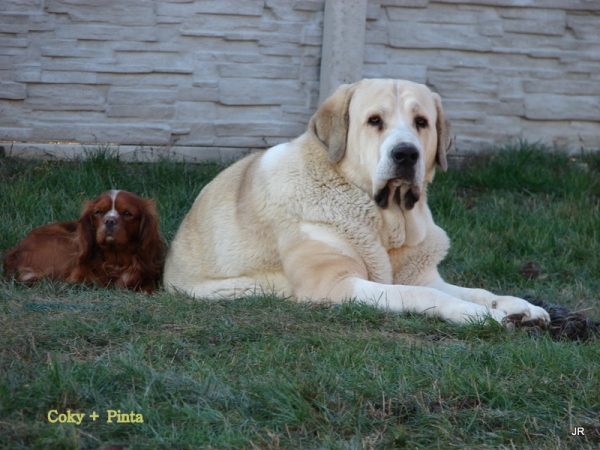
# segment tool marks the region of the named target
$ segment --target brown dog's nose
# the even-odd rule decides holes
[[[402,143],[392,149],[391,154],[392,160],[401,166],[406,167],[411,167],[415,165],[419,158],[419,153],[417,149],[413,144],[407,143]]]
[[[106,217],[104,221],[105,226],[109,228],[113,228],[116,224],[117,222],[116,218],[112,217]]]

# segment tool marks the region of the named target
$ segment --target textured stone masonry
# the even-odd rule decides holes
[[[398,74],[404,75],[409,64],[415,68],[415,81],[424,82],[441,95],[445,109],[453,125],[455,151],[475,151],[520,138],[547,143],[575,151],[600,149],[600,2],[591,0],[576,0],[565,2],[558,0],[449,0],[397,2],[381,0],[381,12],[376,20],[367,21],[364,76],[390,72],[390,67],[396,67]]]
[[[303,132],[319,101],[325,0],[1,0],[0,5],[0,142],[8,154],[70,157],[91,146],[109,144],[120,146],[127,157],[148,160],[168,153],[187,158],[236,158],[251,149],[263,148],[292,138]],[[371,0],[367,1],[363,59],[352,63],[355,76],[404,78],[427,84],[440,94],[453,127],[456,153],[474,151],[520,138],[576,149],[600,149],[600,1],[592,0]]]

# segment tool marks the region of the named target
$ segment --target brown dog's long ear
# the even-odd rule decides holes
[[[440,95],[433,93],[437,111],[437,118],[436,127],[438,140],[437,145],[436,161],[444,172],[447,171],[447,160],[446,155],[450,152],[451,138],[451,126],[442,108],[441,99]]]
[[[162,264],[162,260],[164,251],[164,244],[160,235],[158,222],[154,199],[143,200],[144,207],[142,211],[142,216],[139,233],[139,247],[138,252],[146,264],[158,266]],[[160,268],[154,267],[157,271]]]
[[[333,163],[339,162],[343,157],[346,150],[347,136],[349,124],[349,105],[355,89],[355,84],[347,84],[339,87],[321,106],[312,117],[309,124],[309,129],[316,138],[327,148],[329,161]]]
[[[96,230],[93,224],[93,217],[95,206],[95,202],[91,201],[88,201],[78,222],[77,237],[79,252],[77,256],[79,262],[83,262],[89,259],[93,255],[96,244]]]

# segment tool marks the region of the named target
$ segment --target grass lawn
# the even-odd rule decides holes
[[[31,288],[0,282],[0,448],[93,449],[110,444],[131,448],[280,449],[498,448],[511,449],[591,449],[600,446],[600,343],[554,342],[545,334],[531,335],[522,330],[508,331],[494,324],[459,327],[418,316],[386,313],[354,302],[335,308],[264,296],[228,301],[196,301],[161,291],[151,296],[113,290],[47,283]],[[434,218],[448,233],[454,245],[440,271],[449,282],[514,295],[533,295],[600,319],[600,154],[572,158],[524,143],[518,148],[505,148],[496,155],[469,160],[464,169],[439,173],[429,192]],[[0,159],[0,256],[33,228],[52,221],[77,219],[84,201],[114,187],[156,198],[163,235],[168,243],[201,188],[223,168],[216,164],[198,165],[165,161],[155,164],[127,164],[98,151],[85,161],[65,163]],[[542,269],[539,278],[525,279],[517,269],[529,260]],[[55,421],[67,418],[67,411],[82,415],[80,424]],[[580,426],[584,435],[571,434]]]

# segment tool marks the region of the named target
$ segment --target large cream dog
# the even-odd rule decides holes
[[[456,323],[463,323],[489,316],[500,322],[524,321],[549,322],[549,316],[544,310],[518,298],[496,295],[484,290],[459,287],[443,282],[436,267],[450,248],[446,233],[434,223],[427,202],[427,184],[433,180],[436,162],[446,171],[446,153],[450,144],[450,127],[442,109],[440,97],[423,85],[397,80],[364,80],[355,84],[341,86],[315,113],[306,132],[295,140],[246,157],[221,173],[201,192],[177,232],[166,259],[164,282],[168,291],[182,291],[196,298],[229,298],[265,291],[295,298],[339,302],[352,298],[389,310],[422,313]]]

